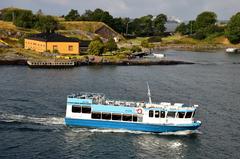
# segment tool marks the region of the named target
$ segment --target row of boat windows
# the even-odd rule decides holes
[[[188,118],[192,118],[190,117],[194,116],[195,112],[185,112],[187,113],[183,112],[167,112],[167,113],[164,111],[154,110],[156,111],[152,110],[149,110],[149,117],[151,118],[155,117],[156,118],[166,118],[164,117],[171,118],[176,118],[174,117],[179,118],[185,118],[183,117]]]
[[[75,113],[86,113],[90,114],[91,112],[91,107],[87,106],[83,106],[73,105],[72,108],[72,112]]]
[[[137,115],[127,114],[117,114],[102,112],[92,112],[92,116],[91,114],[92,119],[98,119],[111,120],[126,121],[132,121],[137,122],[138,118],[137,119]]]
[[[128,121],[132,121],[136,122],[138,118],[137,119],[137,115],[127,114],[118,114],[103,112],[91,112],[91,107],[87,106],[81,106],[73,105],[72,108],[72,112],[75,113],[82,113],[91,114],[92,119],[98,119],[111,120]]]

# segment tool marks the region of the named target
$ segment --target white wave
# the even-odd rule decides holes
[[[151,132],[134,131],[123,129],[99,129],[95,128],[97,129],[85,128],[71,128],[72,131],[76,133],[84,132],[99,133],[126,133],[141,134],[151,134]]]
[[[156,133],[150,132],[136,131],[121,129],[98,129],[82,128],[72,128],[71,130],[76,133],[85,132],[89,132],[94,133],[98,132],[99,133],[123,133],[140,134],[149,134],[166,135],[177,135],[181,136],[193,134],[201,134],[201,132],[197,130],[190,130],[174,132],[170,132]]]
[[[1,121],[10,122],[32,123],[33,123],[45,125],[65,125],[64,118],[60,117],[35,117],[22,115],[6,114],[0,114],[0,119]],[[123,129],[102,129],[94,128],[96,129],[86,128],[80,128],[74,127],[76,128],[70,128],[72,132],[77,133],[81,132],[100,133],[122,133],[141,134],[149,134],[168,135],[177,135],[182,136],[192,134],[201,134],[201,132],[197,130],[187,130],[185,131],[171,132],[155,133],[149,132],[135,131]]]
[[[167,132],[159,133],[157,134],[164,135],[174,135],[179,136],[177,135],[181,136],[193,134],[203,134],[198,130],[185,130],[183,131],[171,132]]]
[[[30,123],[34,123],[46,125],[63,125],[64,123],[64,118],[58,117],[34,117],[22,115],[6,114],[2,114],[0,115],[0,119],[1,121],[10,122],[15,122]]]

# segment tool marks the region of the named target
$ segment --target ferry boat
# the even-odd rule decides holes
[[[166,102],[158,103],[151,103],[150,88],[148,92],[149,98],[149,103],[139,102],[132,102],[126,101],[112,100],[106,99],[104,94],[94,93],[82,93],[69,95],[67,98],[66,114],[65,119],[65,124],[72,127],[77,126],[82,127],[99,128],[118,129],[122,129],[136,131],[152,132],[156,133],[169,132],[183,131],[188,130],[194,130],[201,126],[201,121],[194,120],[194,116],[198,105],[188,106],[184,104],[180,103],[171,104]]]

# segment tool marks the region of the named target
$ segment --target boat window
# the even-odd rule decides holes
[[[192,114],[192,112],[187,112],[185,118],[191,118]]]
[[[83,106],[82,109],[82,113],[91,113],[91,107],[89,106]]]
[[[184,118],[185,112],[178,112],[177,116],[179,117],[177,118]]]
[[[102,119],[111,120],[111,113],[102,113]]]
[[[161,111],[161,118],[165,118],[165,111]]]
[[[92,116],[91,114],[92,119],[101,119],[101,113],[99,112],[92,112]]]
[[[112,114],[112,120],[121,120],[121,114]]]
[[[168,112],[167,114],[167,118],[175,118],[175,112]]]
[[[149,117],[153,117],[153,110],[149,110]]]
[[[75,113],[81,113],[82,111],[81,106],[77,105],[72,105],[72,112]]]
[[[123,115],[123,121],[132,121],[132,115]]]
[[[160,116],[160,115],[159,111],[155,111],[155,118],[159,118]]]
[[[133,117],[133,121],[136,122],[137,122],[138,118],[137,119],[137,115],[134,115]]]

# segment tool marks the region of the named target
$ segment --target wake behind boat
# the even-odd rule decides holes
[[[149,98],[149,103],[139,102],[132,102],[106,99],[104,94],[94,93],[82,93],[69,95],[67,99],[66,115],[65,120],[65,124],[68,126],[75,126],[97,128],[125,129],[127,130],[140,131],[160,133],[163,132],[172,132],[188,130],[194,130],[201,126],[201,121],[195,121],[194,116],[198,105],[188,106],[181,103],[177,103],[173,104],[164,102],[158,103],[152,103],[150,93],[150,89],[148,92]]]

